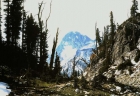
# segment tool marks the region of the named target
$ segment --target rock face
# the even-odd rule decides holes
[[[139,39],[140,33],[140,24],[138,20],[134,18],[129,18],[129,19],[124,22],[124,23],[120,25],[116,32],[115,32],[113,49],[112,49],[110,61],[111,61],[111,64],[107,66],[104,65],[104,62],[106,58],[100,58],[98,62],[91,68],[87,68],[84,73],[85,78],[89,81],[94,79],[94,77],[100,74],[101,74],[107,78],[107,80],[113,78],[115,82],[118,82],[122,84],[137,88],[140,88],[140,51],[140,37]],[[103,68],[104,69],[107,68],[104,72],[101,72]]]
[[[89,63],[89,59],[91,58],[89,58],[92,53],[92,48],[95,48],[95,40],[90,39],[88,36],[84,35],[83,35],[79,32],[70,32],[66,34],[63,38],[61,42],[57,48],[56,50],[58,54],[60,57],[61,64],[62,68],[62,70],[68,74],[70,77],[72,72],[73,62],[72,64],[74,56],[78,57],[76,61],[80,58],[83,58],[88,61],[86,62]],[[75,68],[77,71],[81,71],[85,69],[87,67],[87,63],[86,65],[81,59],[77,64]]]

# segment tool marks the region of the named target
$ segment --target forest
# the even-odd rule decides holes
[[[50,4],[50,14],[44,22],[42,19],[43,6],[44,2],[39,3],[38,8],[38,12],[37,14],[38,20],[37,22],[31,13],[29,16],[24,8],[24,0],[3,0],[5,8],[4,11],[5,15],[4,23],[5,28],[6,29],[2,30],[2,22],[1,17],[2,19],[1,10],[0,11],[0,68],[0,80],[9,84],[11,89],[16,93],[23,96],[24,92],[28,90],[34,90],[29,88],[36,88],[36,92],[32,92],[31,96],[39,96],[35,94],[43,94],[47,95],[52,94],[52,96],[59,94],[66,96],[69,94],[74,95],[79,94],[75,96],[83,96],[84,92],[86,94],[87,91],[82,91],[80,94],[79,89],[84,90],[89,90],[90,94],[94,94],[98,96],[107,96],[112,93],[117,94],[117,92],[111,92],[107,90],[102,90],[101,87],[100,82],[107,82],[106,77],[102,75],[109,67],[114,61],[113,54],[113,50],[116,38],[115,36],[117,32],[123,29],[122,25],[115,24],[113,17],[113,11],[110,12],[110,24],[105,26],[103,34],[101,36],[99,29],[95,24],[96,47],[90,57],[90,62],[88,65],[91,69],[96,66],[100,59],[104,59],[104,65],[99,72],[99,74],[92,82],[88,82],[83,74],[83,72],[79,73],[75,71],[75,67],[77,62],[74,57],[72,76],[69,77],[67,73],[62,73],[61,61],[56,51],[57,44],[58,42],[59,28],[57,29],[56,34],[53,41],[53,47],[52,47],[50,60],[48,63],[47,59],[49,58],[48,53],[48,33],[47,22],[51,14],[51,1]],[[135,32],[134,26],[131,30],[127,29],[126,37],[131,37],[127,39],[133,38],[129,41],[130,45],[130,50],[135,49],[139,39],[140,33]],[[137,12],[138,8],[138,1],[134,0],[132,2],[132,7],[130,8],[131,12],[131,17],[127,20],[139,25],[140,24],[137,19],[140,14]],[[58,86],[63,84],[67,84],[63,88],[67,89],[65,90],[57,91],[58,88],[50,87],[51,86]],[[127,64],[131,65],[129,61],[120,67],[119,65],[119,69],[123,69]],[[6,40],[3,39],[2,34],[6,34],[5,35]],[[139,55],[134,59],[138,62]],[[22,82],[22,85],[17,83]],[[19,82],[15,82],[16,79]],[[94,81],[100,81],[97,83]],[[24,91],[21,91],[23,87]],[[75,89],[75,92],[71,91]],[[14,96],[13,94],[8,96]],[[46,92],[44,93],[43,89]],[[68,82],[73,82],[71,83]],[[85,61],[86,64],[86,60]]]

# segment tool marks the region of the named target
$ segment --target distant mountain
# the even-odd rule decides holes
[[[95,48],[95,40],[90,39],[89,37],[78,32],[70,32],[66,34],[63,38],[60,44],[57,48],[56,50],[58,54],[60,57],[61,61],[61,65],[64,71],[67,70],[68,70],[68,74],[70,75],[72,71],[72,66],[73,66],[72,62],[71,62],[74,57],[74,56],[81,57],[87,60],[87,62],[89,62],[89,58],[91,53],[92,53],[92,48]],[[87,65],[84,62],[80,61],[79,61],[76,67],[76,70],[80,70],[80,71],[84,69]]]

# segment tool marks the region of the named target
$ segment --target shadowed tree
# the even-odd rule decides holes
[[[25,31],[26,23],[25,25],[26,19],[26,11],[24,9],[24,4],[25,0],[23,0],[23,4],[22,17],[22,49],[25,53],[26,48],[26,44],[25,39],[26,41]]]
[[[110,35],[110,41],[111,49],[112,49],[114,41],[113,38],[114,40],[115,30],[115,26],[113,18],[113,12],[111,10],[110,15],[110,32],[111,30]]]
[[[96,32],[96,42],[97,40],[99,47],[101,44],[101,38],[99,33],[99,29],[97,27]]]
[[[53,66],[54,59],[56,48],[58,40],[58,36],[59,32],[58,34],[59,29],[60,28],[57,29],[56,38],[54,38],[53,43],[52,51],[50,63],[50,70],[52,70]]]
[[[0,45],[2,42],[2,37],[1,24],[2,23],[1,20],[2,17],[1,12],[1,0],[0,1]]]
[[[50,7],[50,12],[48,18],[46,20],[45,25],[42,20],[42,16],[43,8],[42,10],[43,0],[39,5],[38,17],[39,29],[39,33],[38,44],[37,42],[38,46],[37,50],[41,52],[38,53],[40,53],[38,58],[39,66],[40,66],[39,69],[42,73],[44,69],[44,65],[48,64],[47,63],[46,60],[48,57],[48,53],[46,52],[48,52],[47,48],[48,48],[47,40],[48,30],[47,26],[47,22],[50,16],[51,10],[51,5],[52,1],[51,0]]]
[[[22,14],[22,4],[23,0],[13,0],[10,6],[10,30],[12,34],[12,45],[18,46],[17,45],[18,39],[21,37],[19,37],[21,29]]]
[[[26,51],[26,39],[27,37],[25,33],[25,27],[27,27],[25,23],[26,23],[26,13],[24,9],[23,14],[23,18],[22,31],[22,49],[25,53]]]
[[[6,16],[5,19],[5,24],[4,24],[6,28],[5,28],[4,32],[6,35],[7,44],[8,46],[11,41],[11,36],[12,34],[10,30],[10,6],[11,0],[5,0],[3,1],[5,4],[6,8],[4,10]]]
[[[130,13],[132,17],[136,16],[136,15],[138,8],[138,4],[137,0],[133,0],[132,2],[133,2],[132,6],[130,10],[131,13]]]
[[[26,27],[25,25],[25,35],[26,39],[25,40],[27,49],[27,53],[30,54],[36,55],[33,53],[35,53],[36,43],[38,36],[39,32],[39,28],[36,22],[35,22],[33,17],[32,14],[31,15],[27,17],[27,19],[25,23]]]
[[[58,75],[60,75],[61,68],[60,63],[59,57],[56,51],[55,63],[54,70],[54,72],[53,72],[55,76],[54,77],[56,77]]]

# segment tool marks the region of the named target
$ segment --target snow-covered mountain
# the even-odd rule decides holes
[[[76,56],[78,61],[79,58],[83,58],[88,62],[89,62],[89,58],[91,53],[92,53],[92,48],[95,48],[95,40],[90,39],[89,37],[78,32],[70,32],[66,34],[63,38],[61,42],[58,46],[56,50],[58,54],[60,57],[62,69],[65,71],[68,70],[68,74],[70,75],[72,71],[72,67],[73,65],[72,61],[75,55]],[[82,71],[87,65],[82,61],[79,61],[76,67],[76,70]]]

